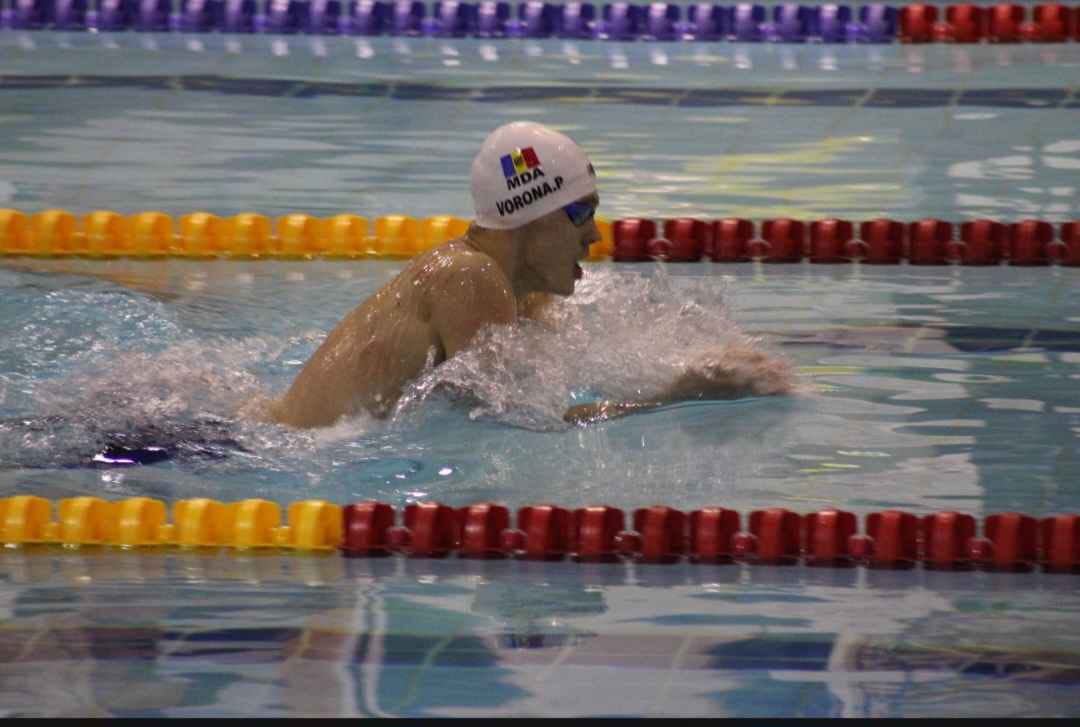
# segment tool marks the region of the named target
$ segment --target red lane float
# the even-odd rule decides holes
[[[925,219],[911,223],[908,228],[908,248],[907,257],[910,264],[915,265],[944,265],[947,261],[948,247],[953,238],[953,227],[951,223],[936,219]]]
[[[1046,572],[1063,573],[1080,571],[1080,515],[1058,515],[1043,519],[1040,523],[1040,532],[1042,547],[1040,563]]]
[[[617,560],[619,555],[619,545],[616,538],[624,529],[625,516],[621,509],[604,506],[579,508],[574,511],[571,524],[574,556],[575,560],[585,562],[611,562]]]
[[[665,506],[658,506],[636,509],[633,515],[634,528],[640,537],[640,549],[632,554],[635,558],[647,563],[672,563],[680,560],[686,551],[686,542],[687,518],[684,512]]]
[[[1047,222],[1036,220],[1025,220],[1020,222],[1008,225],[1006,241],[1006,256],[1010,265],[1019,266],[1044,266],[1050,264],[1049,248],[1054,239],[1053,227]]]
[[[1023,6],[1015,4],[1000,3],[988,9],[989,13],[989,19],[987,37],[991,42],[1000,43],[1019,43],[1029,31],[1025,32],[1025,10]]]
[[[517,525],[523,536],[519,556],[525,559],[548,561],[563,560],[571,548],[571,517],[569,511],[560,507],[548,505],[522,507],[517,513]]]
[[[974,221],[966,222],[961,225],[960,241],[955,241],[949,245],[949,260],[959,262],[966,265],[998,265],[1002,260],[1006,230],[1005,225],[992,220],[980,219]]]
[[[403,513],[404,527],[391,529],[390,540],[395,549],[410,557],[423,558],[444,558],[459,546],[456,517],[452,508],[438,503],[426,502],[407,505]]]
[[[482,559],[495,559],[508,557],[503,545],[503,532],[509,528],[510,522],[509,510],[504,506],[491,503],[480,503],[456,510],[455,515],[457,531],[459,535],[458,555],[463,558]]]
[[[1005,262],[1013,266],[1080,265],[1080,220],[1062,222],[1059,238],[1051,222],[1030,219],[1006,224],[992,219],[974,219],[957,224],[932,217],[907,223],[882,217],[856,224],[844,219],[829,218],[807,222],[785,218],[762,221],[759,237],[755,239],[755,224],[749,219],[731,218],[709,221],[693,218],[675,218],[663,221],[663,236],[657,237],[656,221],[632,218],[613,222],[614,260],[624,262],[663,260],[671,262],[694,262],[706,257],[715,262],[744,262],[754,260],[770,263],[793,263],[805,260],[819,265],[856,260],[866,264],[897,264],[905,260],[914,265],[997,265]]]
[[[649,241],[656,238],[656,225],[654,221],[644,219],[631,218],[616,220],[612,225],[612,236],[614,244],[613,259],[618,262],[642,262],[650,259],[648,247]]]
[[[945,37],[935,39],[961,43],[978,43],[987,35],[988,26],[986,8],[971,4],[959,4],[946,7]]]
[[[1050,247],[1050,255],[1058,264],[1069,266],[1080,266],[1080,221],[1073,221],[1062,224],[1060,232],[1060,244]]]
[[[656,238],[647,242],[647,251],[650,258],[661,259],[671,262],[695,262],[700,261],[705,251],[708,232],[708,227],[704,221],[690,218],[677,218],[665,220],[663,228],[664,234],[662,238]]]
[[[902,7],[899,14],[900,26],[899,40],[903,43],[927,43],[934,39],[934,26],[938,17],[938,11],[935,6],[923,4],[913,4]]]
[[[904,227],[902,223],[894,220],[880,218],[864,222],[860,226],[860,239],[853,244],[860,252],[862,262],[866,264],[898,264],[903,256],[904,234]]]
[[[394,526],[394,509],[387,504],[370,501],[348,505],[344,509],[344,540],[342,549],[346,554],[370,557],[388,556],[391,552],[389,532]]]
[[[857,249],[853,249],[851,245],[854,234],[853,226],[850,221],[830,218],[825,220],[811,222],[808,254],[811,263],[839,263],[846,262],[857,254]]]
[[[973,516],[954,512],[943,512],[925,516],[920,522],[923,547],[923,563],[928,569],[945,570],[966,570],[972,567],[969,549],[969,542],[975,535],[976,522]]]
[[[807,515],[803,518],[805,530],[805,562],[808,566],[819,567],[847,567],[854,566],[855,560],[850,548],[851,538],[855,535],[857,528],[856,518],[852,513],[830,509]]]
[[[1024,24],[1022,30],[1023,39],[1029,42],[1052,43],[1059,43],[1066,42],[1072,33],[1072,9],[1061,4],[1053,3],[1047,3],[1034,6],[1032,22]]]
[[[865,519],[866,535],[854,537],[853,550],[859,551],[866,564],[871,568],[892,569],[906,569],[914,567],[918,559],[918,520],[913,514],[894,510],[871,513]]]
[[[797,513],[781,508],[752,511],[749,517],[749,530],[752,538],[745,541],[753,545],[748,552],[743,551],[753,563],[776,565],[793,565],[798,561],[801,549],[801,533],[802,519]]]
[[[689,522],[690,536],[690,558],[692,562],[721,564],[734,562],[732,542],[741,527],[739,513],[725,508],[716,507],[691,511]]]
[[[971,538],[969,549],[971,558],[980,566],[990,570],[1023,572],[1032,570],[1038,559],[1038,524],[1033,517],[1021,513],[1010,512],[991,515],[984,519],[984,538]]]
[[[570,558],[579,562],[615,562],[623,558],[646,563],[673,563],[685,560],[703,564],[728,564],[738,561],[764,565],[790,565],[801,562],[811,567],[850,567],[857,564],[880,569],[910,569],[920,563],[931,570],[965,570],[1030,571],[1037,567],[1052,573],[1080,573],[1080,514],[1058,514],[1038,520],[1021,512],[998,513],[985,517],[979,537],[975,517],[949,510],[920,517],[896,510],[867,513],[862,534],[855,514],[831,508],[803,515],[779,507],[750,512],[746,531],[740,531],[740,513],[720,507],[702,508],[689,513],[661,505],[634,510],[629,531],[623,510],[607,506],[582,507],[572,511],[553,505],[532,505],[517,510],[516,529],[511,527],[510,509],[492,502],[454,509],[435,502],[409,504],[402,512],[402,526],[394,527],[394,508],[379,502],[363,502],[345,506],[342,551],[349,556],[380,557],[395,551],[412,558],[444,558],[453,553],[462,558],[515,558],[552,561]]]
[[[705,253],[715,262],[745,262],[750,260],[749,249],[749,244],[755,233],[754,224],[748,219],[728,218],[715,221],[710,225],[709,247]]]
[[[752,258],[759,259],[767,263],[787,263],[800,261],[804,257],[805,235],[805,224],[800,221],[787,218],[776,219],[763,221],[760,240],[755,240],[749,244],[749,251]]]

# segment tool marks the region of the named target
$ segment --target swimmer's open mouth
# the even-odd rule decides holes
[[[574,276],[575,280],[580,280],[583,276],[583,270],[580,264],[575,263],[574,270]]]

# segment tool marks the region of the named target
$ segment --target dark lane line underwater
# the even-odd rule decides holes
[[[481,86],[440,85],[435,83],[304,81],[292,79],[227,77],[218,75],[12,75],[0,75],[0,93],[60,88],[144,89],[219,93],[233,95],[302,98],[333,96],[489,103],[536,100],[580,99],[592,102],[685,107],[720,107],[749,105],[888,108],[931,108],[957,106],[1000,108],[1080,108],[1080,97],[1072,96],[1070,87],[1050,88],[906,88],[780,89],[768,87],[684,88],[580,84]]]

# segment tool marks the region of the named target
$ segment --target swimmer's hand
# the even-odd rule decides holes
[[[602,401],[573,406],[564,413],[564,421],[573,424],[584,424],[608,420],[682,401],[735,399],[750,396],[761,396],[788,393],[792,388],[792,374],[787,364],[764,353],[745,346],[730,346],[704,357],[687,368],[660,396],[651,401],[629,402]]]
[[[563,418],[566,423],[581,425],[618,418],[633,413],[657,408],[664,405],[663,401],[645,402],[626,402],[601,401],[575,405],[566,411]]]
[[[792,390],[792,376],[790,368],[786,363],[765,353],[743,345],[732,345],[712,353],[687,367],[686,371],[675,380],[663,398],[670,402],[700,399],[729,399],[787,393]]]

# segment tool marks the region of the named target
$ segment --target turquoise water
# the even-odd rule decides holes
[[[574,506],[601,502],[631,508],[658,501],[689,509],[722,501],[743,510],[780,504],[799,511],[834,504],[861,512],[897,506],[922,512],[953,508],[980,514],[1011,508],[1039,515],[1080,509],[1076,441],[1080,412],[1080,327],[1076,270],[673,265],[667,267],[594,264],[562,311],[563,328],[556,333],[527,328],[517,335],[497,337],[486,346],[507,361],[508,375],[486,387],[470,377],[468,363],[440,368],[406,395],[417,400],[390,422],[355,421],[310,434],[246,421],[238,413],[251,401],[280,394],[335,321],[402,267],[394,262],[227,263],[67,261],[68,274],[2,271],[5,350],[0,451],[7,462],[8,489],[27,488],[49,497],[103,492],[114,496],[328,498],[341,502],[377,497],[397,504],[434,497],[456,505],[492,499],[515,505],[549,501]],[[561,414],[582,387],[615,397],[653,390],[668,380],[686,351],[729,336],[732,325],[790,361],[797,371],[801,391],[790,397],[685,405],[580,430],[563,425]],[[92,458],[114,434],[180,440],[175,460],[148,467],[95,469]],[[435,381],[451,381],[476,392],[476,401],[460,405],[425,391]],[[186,425],[212,440],[204,446],[187,435],[155,427]],[[223,436],[209,422],[232,422]]]
[[[389,424],[357,420],[314,435],[248,422],[239,413],[253,401],[279,394],[336,320],[400,269],[401,262],[3,261],[0,277],[0,494],[302,499],[530,503],[703,506],[873,510],[1080,512],[1080,319],[1076,269],[590,264],[555,333],[527,328],[485,342],[507,360],[507,375],[484,389],[451,365],[422,380],[407,408]],[[573,54],[560,43],[496,46],[497,62],[480,42],[398,44],[302,39],[112,37],[0,34],[0,204],[30,211],[44,208],[286,213],[469,213],[464,173],[475,145],[494,122],[526,116],[572,131],[596,159],[605,214],[898,217],[1077,217],[1076,46],[998,48],[665,46],[666,63],[651,45],[581,44]],[[433,562],[185,552],[5,551],[0,554],[0,710],[13,715],[668,715],[799,716],[1074,715],[1080,612],[1074,576],[728,567]],[[792,397],[683,405],[586,428],[565,428],[558,414],[582,389],[623,396],[658,386],[687,351],[743,334],[792,363],[802,386]],[[101,467],[92,458],[116,434],[168,439],[174,458],[144,467]],[[474,384],[476,400],[463,405],[426,393],[437,380]]]
[[[753,218],[891,215],[906,220],[924,216],[1071,219],[1080,214],[1075,178],[1080,162],[1075,85],[1080,70],[1080,45],[956,46],[878,46],[598,43],[464,41],[101,34],[5,33],[0,39],[4,63],[0,203],[31,210],[50,206],[91,209],[286,213],[471,214],[466,178],[473,151],[496,123],[528,117],[572,133],[589,152],[602,179],[603,213],[609,216],[735,215]]]

